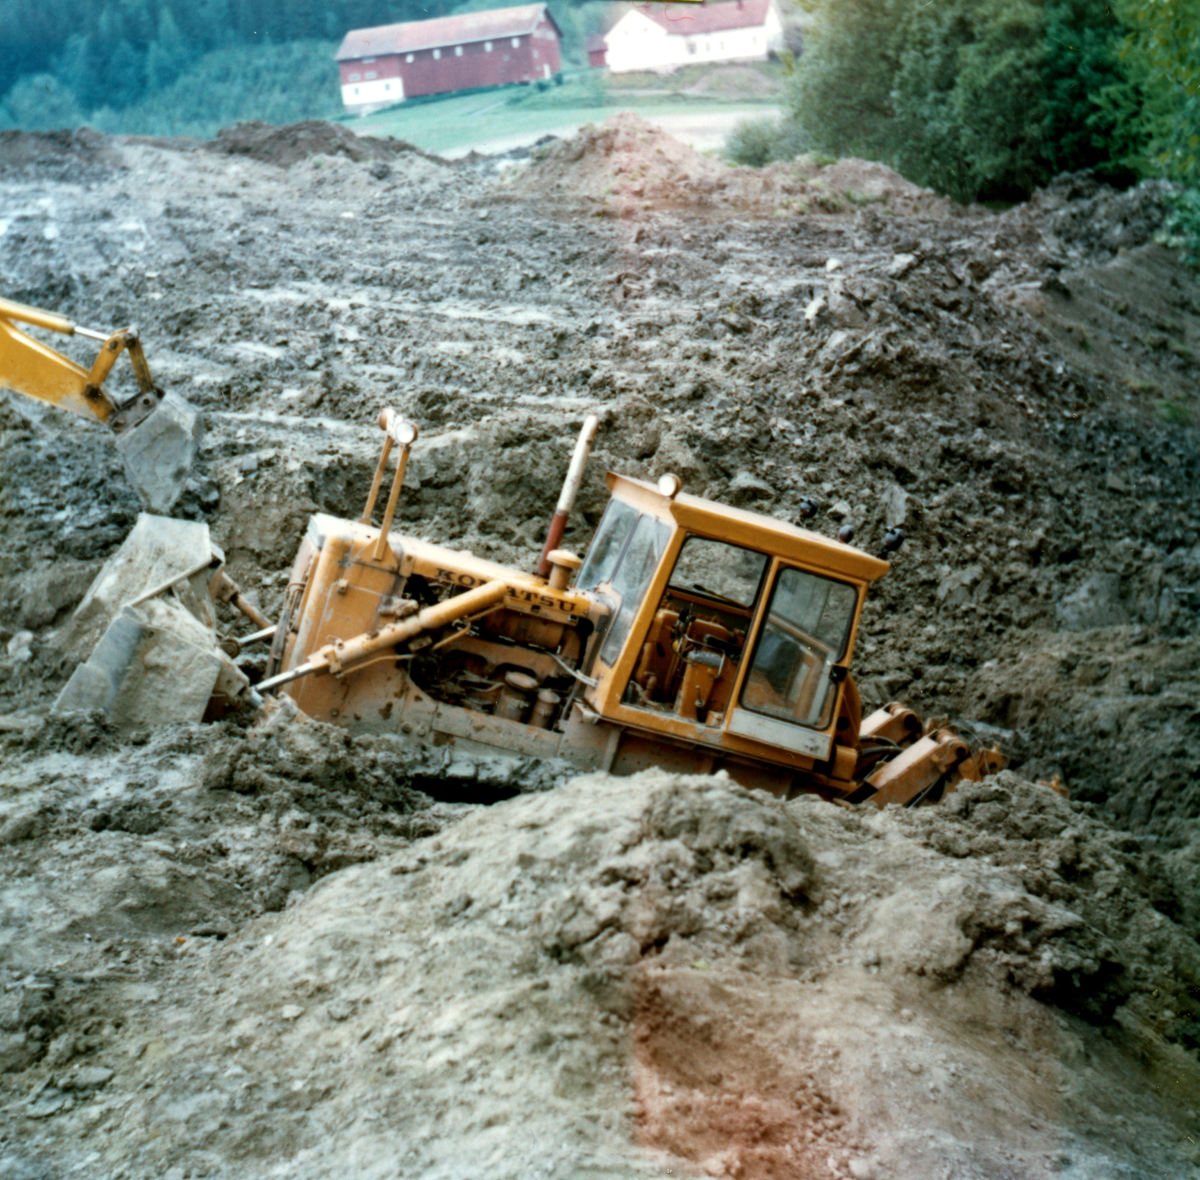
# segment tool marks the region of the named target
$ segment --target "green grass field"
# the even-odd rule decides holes
[[[660,83],[661,89],[636,88],[625,83],[616,88],[600,70],[565,77],[564,84],[540,90],[530,87],[504,87],[442,97],[414,100],[367,117],[345,119],[346,125],[358,135],[398,137],[430,152],[450,152],[481,142],[509,136],[538,136],[568,125],[601,121],[618,111],[629,110],[648,118],[667,115],[740,114],[753,118],[776,105],[777,99],[752,99],[715,94],[697,95],[684,94],[658,79],[645,79],[649,84]]]

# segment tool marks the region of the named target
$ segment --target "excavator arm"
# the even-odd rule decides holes
[[[154,385],[136,328],[124,328],[107,334],[78,326],[67,318],[0,298],[0,386],[104,424],[114,433],[131,483],[150,512],[169,513],[189,479],[199,439],[200,421],[198,413],[180,396],[164,394]],[[100,347],[90,371],[17,327],[21,323],[69,336],[79,336],[99,342]],[[122,352],[128,354],[140,388],[135,400],[118,405],[102,387]]]

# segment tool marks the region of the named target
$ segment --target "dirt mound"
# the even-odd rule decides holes
[[[1085,806],[1068,802],[1050,790],[1033,788],[1008,771],[986,782],[966,785],[941,808],[897,814],[895,821],[944,856],[962,862],[972,882],[942,908],[966,940],[951,970],[979,970],[1097,1023],[1105,1022],[1124,1004],[1166,1037],[1191,1049],[1200,1048],[1200,957],[1196,886],[1177,875],[1174,861],[1147,850],[1141,840],[1106,826]],[[893,939],[883,958],[916,955],[921,973],[938,974],[942,969],[928,957],[937,943],[927,927],[906,952],[903,936]],[[896,919],[909,905],[896,895],[886,909]],[[993,868],[1013,876],[1002,887]],[[889,927],[887,921],[877,921],[880,935]]]
[[[359,137],[345,127],[329,122],[311,120],[296,124],[276,126],[257,121],[242,122],[221,130],[214,139],[205,145],[209,150],[224,154],[242,156],[287,168],[314,155],[341,156],[356,162],[373,160],[384,161],[408,153],[415,153],[429,159],[435,159],[403,140]]]
[[[0,131],[0,175],[16,175],[23,172],[65,180],[77,173],[111,169],[120,166],[120,155],[109,138],[87,126],[75,129],[48,132]]]
[[[926,190],[921,190],[882,165],[850,159],[825,167],[808,157],[762,169],[736,168],[702,155],[634,114],[622,113],[598,125],[588,125],[571,138],[551,145],[514,183],[513,190],[545,201],[546,196],[589,203],[597,213],[626,218],[651,209],[687,207],[777,215],[793,212],[840,212],[859,204],[882,203],[893,209],[930,211],[949,207]]]
[[[813,156],[801,156],[795,162],[794,169],[807,179],[819,179],[832,191],[878,200],[906,199],[912,201],[929,197],[930,193],[909,181],[885,165],[852,157],[841,158],[831,163],[819,163]]]
[[[119,1000],[103,1010],[108,1026],[73,1056],[35,1064],[12,1108],[25,1116],[21,1152],[65,1163],[84,1125],[89,1148],[137,1180],[173,1167],[196,1174],[256,1178],[286,1169],[299,1180],[345,1174],[430,1178],[485,1174],[498,1180],[567,1171],[622,1179],[679,1173],[757,1180],[818,1176],[914,1180],[1004,1155],[1019,1175],[1041,1174],[1047,1160],[1069,1151],[1074,1175],[1184,1177],[1190,1164],[1178,1130],[1192,1118],[1197,1066],[1157,1045],[1150,1028],[1173,1028],[1157,1003],[1144,1020],[1130,1003],[1110,1041],[1027,993],[1095,1012],[1180,975],[1169,1002],[1185,1002],[1190,961],[1172,923],[1156,918],[1131,882],[1140,865],[1063,800],[1010,776],[967,792],[944,814],[850,814],[809,799],[785,807],[727,781],[650,772],[622,781],[598,775],[484,810],[380,862],[350,866],[223,940],[197,933],[180,941],[168,1005]],[[80,1036],[52,988],[6,1017],[14,1026],[53,1020],[59,1044]],[[1146,1079],[1169,1065],[1176,1083],[1163,1105],[1153,1098]],[[1097,912],[1089,876],[1108,886]]]
[[[1161,226],[1166,212],[1164,197],[1177,186],[1162,180],[1144,181],[1130,189],[1119,191],[1101,183],[1090,170],[1060,176],[1009,215],[1012,220],[1031,220],[1043,224],[1048,237],[1064,253],[1076,260],[1105,263],[1119,253],[1147,244]]]
[[[600,125],[588,124],[573,137],[548,145],[542,156],[514,182],[514,190],[534,196],[549,191],[560,197],[598,201],[605,200],[617,208],[636,201],[645,204],[680,203],[702,191],[712,191],[725,169],[721,163],[705,157],[635,115],[626,113],[613,116]]]
[[[1062,773],[1076,797],[1096,804],[1109,820],[1139,835],[1149,847],[1182,848],[1194,839],[1200,813],[1200,781],[1197,777],[1197,755],[1200,748],[1200,674],[1200,642],[1195,635],[1154,643],[1145,626],[1126,625],[1053,636],[979,671],[965,707],[968,714],[1021,733],[1023,746],[1037,751],[1030,773]],[[1164,576],[1186,571],[1187,584],[1200,584],[1200,552],[1179,549]],[[1092,596],[1110,610],[1122,604],[1117,593],[1106,599]],[[1119,588],[1119,580],[1109,577],[1104,581]]]

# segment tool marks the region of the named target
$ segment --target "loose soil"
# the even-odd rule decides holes
[[[350,141],[339,127],[234,127],[208,146],[74,135],[0,135],[0,290],[96,328],[138,323],[156,379],[206,412],[202,468],[183,511],[208,522],[242,588],[272,615],[309,513],[359,514],[380,441],[374,417],[391,403],[422,426],[401,509],[406,530],[527,568],[535,561],[576,431],[588,411],[602,422],[568,544],[583,549],[606,502],[600,472],[678,473],[690,491],[793,519],[810,496],[823,532],[850,523],[871,552],[894,524],[909,538],[867,606],[854,665],[868,704],[899,698],[1003,742],[1014,768],[932,810],[882,813],[760,798],[721,779],[575,777],[564,767],[349,736],[277,706],[260,718],[117,735],[96,718],[46,716],[71,667],[55,637],[139,509],[104,433],[12,396],[0,405],[0,846],[0,1176],[112,1178],[675,1176],[784,1177],[1195,1177],[1200,1106],[1200,633],[1200,468],[1194,419],[1200,348],[1200,284],[1152,237],[1162,218],[1162,185],[1117,192],[1072,175],[1008,212],[956,208],[870,162],[729,169],[625,116],[496,171],[486,160],[449,164],[399,143]],[[1070,801],[1033,784],[1062,774]]]

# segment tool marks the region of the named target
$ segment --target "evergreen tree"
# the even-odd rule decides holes
[[[93,36],[82,33],[74,33],[67,39],[64,49],[55,66],[55,73],[64,85],[74,93],[83,110],[90,110],[102,105],[104,100],[105,64],[96,48],[96,40]]]
[[[233,23],[231,17],[229,0],[188,0],[182,3],[174,0],[173,15],[187,42],[196,54],[228,44],[233,40]]]
[[[193,57],[169,9],[164,7],[160,12],[156,37],[147,50],[146,63],[146,79],[148,92],[154,93],[168,86],[185,70]]]

